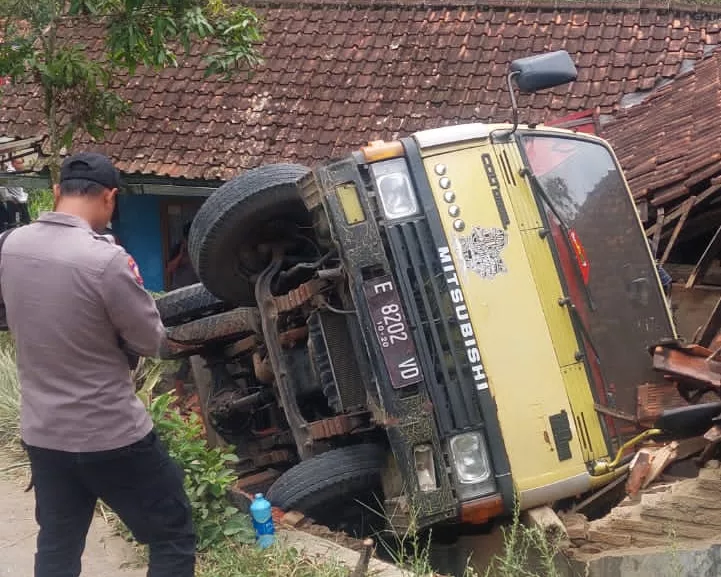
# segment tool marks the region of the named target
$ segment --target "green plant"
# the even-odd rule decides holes
[[[179,361],[172,361],[141,357],[136,368],[132,372],[131,374],[136,386],[137,395],[146,407],[150,406],[153,393],[156,388],[164,379],[166,375],[178,371]]]
[[[312,558],[295,549],[277,545],[264,550],[259,549],[254,546],[245,546],[232,542],[227,542],[211,549],[200,556],[197,573],[198,577],[348,577],[349,569],[340,563],[328,558]]]
[[[560,577],[556,562],[561,543],[560,537],[549,536],[545,531],[536,526],[526,526],[520,521],[520,508],[516,505],[512,522],[509,527],[503,527],[504,544],[503,553],[495,557],[485,572],[485,577]]]
[[[203,550],[227,537],[240,542],[254,542],[254,534],[248,518],[227,502],[227,492],[238,479],[231,465],[239,460],[231,447],[223,447],[209,448],[203,436],[203,426],[200,419],[194,412],[188,417],[184,417],[170,407],[174,397],[168,392],[155,398],[150,404],[150,413],[160,438],[164,441],[170,454],[185,470],[185,487],[193,508],[193,517],[198,538],[198,549]]]
[[[376,509],[367,506],[370,511],[380,518],[386,518],[386,529],[377,535],[380,544],[395,564],[413,575],[434,575],[430,560],[432,533],[430,529],[424,536],[417,528],[417,521],[418,513],[415,507],[411,506],[408,515],[409,522],[407,527],[402,533],[396,529],[390,521],[394,515],[388,516],[384,511],[383,504],[379,501]]]
[[[36,220],[42,211],[52,211],[54,207],[54,199],[52,190],[48,189],[37,189],[28,191],[28,208],[31,220]]]

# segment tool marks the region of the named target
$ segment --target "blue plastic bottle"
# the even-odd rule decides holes
[[[271,504],[261,493],[257,493],[250,507],[251,516],[256,535],[256,541],[260,548],[265,549],[274,543],[274,526],[272,516]]]

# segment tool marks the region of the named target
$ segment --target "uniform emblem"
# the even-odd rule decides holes
[[[132,256],[128,256],[128,265],[136,280],[142,287],[144,284],[142,277],[140,273],[139,268],[136,262]]]
[[[507,268],[501,254],[508,242],[508,237],[506,231],[500,228],[488,228],[474,227],[468,236],[459,236],[460,252],[467,268],[478,274],[481,278],[490,279],[507,272]]]

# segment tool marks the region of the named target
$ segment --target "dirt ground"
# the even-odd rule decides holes
[[[32,577],[36,535],[38,529],[34,519],[34,500],[32,492],[25,493],[23,483],[25,479],[14,476],[0,475],[0,577]],[[138,562],[132,547],[121,538],[113,534],[102,518],[96,518],[89,533],[83,561],[82,577],[143,577],[147,574],[144,569],[138,568]]]

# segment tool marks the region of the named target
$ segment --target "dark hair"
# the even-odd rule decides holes
[[[96,196],[107,190],[106,187],[96,182],[84,179],[68,179],[60,182],[60,194],[63,196]]]
[[[183,226],[182,233],[184,238],[188,238],[192,223],[193,222],[188,222]]]

